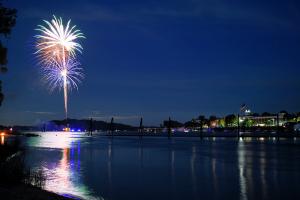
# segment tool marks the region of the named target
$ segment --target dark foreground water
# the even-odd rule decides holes
[[[239,140],[235,138],[213,138],[201,140],[197,138],[176,138],[168,139],[164,137],[145,137],[141,140],[137,137],[111,137],[98,136],[88,137],[82,134],[66,133],[41,133],[41,137],[26,138],[25,141],[28,148],[28,160],[30,165],[36,169],[41,167],[47,174],[46,189],[62,194],[70,194],[88,199],[99,199],[130,200],[141,199],[145,200],[188,199],[288,199],[300,199],[300,140],[294,139],[283,139],[279,141],[275,139],[249,139]]]

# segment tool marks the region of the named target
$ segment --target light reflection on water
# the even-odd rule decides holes
[[[26,138],[26,144],[29,148],[29,155],[30,165],[37,168],[42,167],[45,171],[47,176],[46,189],[62,194],[70,194],[88,199],[105,197],[104,199],[222,199],[281,199],[285,197],[292,197],[296,200],[300,195],[297,185],[300,175],[299,169],[300,165],[300,154],[299,143],[295,140],[264,140],[247,138],[238,140],[217,138],[200,140],[199,138],[178,138],[146,137],[142,139],[135,137],[116,137],[112,138],[96,135],[90,138],[80,133],[40,133],[41,137]]]
[[[45,151],[51,151],[51,149],[55,149],[61,151],[61,158],[58,160],[55,159],[54,162],[49,162],[47,158],[39,157],[43,160],[40,165],[35,166],[33,167],[37,169],[41,169],[45,172],[46,180],[45,189],[63,195],[89,199],[101,199],[101,197],[95,197],[91,195],[91,191],[81,182],[80,155],[80,142],[85,136],[81,134],[74,134],[62,132],[58,132],[56,133],[39,133],[40,137],[35,137],[31,138],[26,141],[27,145],[31,148],[31,153],[35,148],[39,151],[41,147]]]
[[[5,136],[3,135],[1,135],[1,145],[4,145],[5,143]]]
[[[240,188],[241,186],[240,191],[241,199],[243,200],[247,200],[247,185],[245,171],[245,159],[246,159],[245,155],[245,151],[241,150],[242,151],[238,151],[238,156],[239,170],[239,174]],[[238,144],[240,150],[241,149],[243,148],[243,141],[241,138]]]
[[[41,137],[30,137],[26,142],[28,146],[37,147],[50,148],[61,149],[66,148],[70,148],[72,144],[78,142],[86,137],[83,133],[62,132],[61,132],[38,132],[37,134]]]

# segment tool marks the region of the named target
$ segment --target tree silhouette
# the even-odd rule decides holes
[[[2,35],[7,38],[10,34],[11,33],[11,29],[15,26],[16,20],[16,16],[17,10],[15,9],[7,8],[2,5],[2,3],[0,3],[0,35]],[[4,73],[7,72],[7,67],[5,66],[7,63],[7,48],[3,45],[1,41],[0,42],[0,73]],[[4,94],[2,92],[2,82],[0,79],[0,107],[4,98]]]
[[[200,125],[200,132],[204,131],[203,130],[203,126],[206,124],[207,120],[204,115],[200,115],[198,118]]]
[[[196,127],[200,127],[200,123],[199,120],[193,118],[193,119],[184,123],[184,125],[186,128],[190,128],[195,129]]]
[[[225,121],[226,127],[232,127],[236,125],[237,125],[237,121],[238,121],[237,117],[233,114],[230,114],[225,117]]]
[[[272,114],[267,112],[264,112],[260,115],[265,117],[268,116],[272,116]]]

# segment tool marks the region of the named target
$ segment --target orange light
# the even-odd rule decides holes
[[[63,131],[68,132],[70,132],[70,128],[63,128]]]
[[[5,134],[5,132],[1,132],[1,136],[4,136]]]
[[[3,136],[1,132],[1,145],[4,145],[5,141],[4,134]]]

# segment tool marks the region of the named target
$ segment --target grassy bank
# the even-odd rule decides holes
[[[0,193],[1,199],[10,200],[42,200],[40,199],[47,200],[70,200],[70,198],[58,195],[54,193],[50,192],[44,190],[30,185],[24,184],[17,184],[19,185],[9,186],[0,186]]]
[[[17,138],[10,144],[7,143],[0,145],[0,199],[16,200],[53,199],[71,199],[43,190],[45,179],[42,171],[33,171],[29,169],[25,166],[25,158],[26,152],[24,148],[22,148]]]

